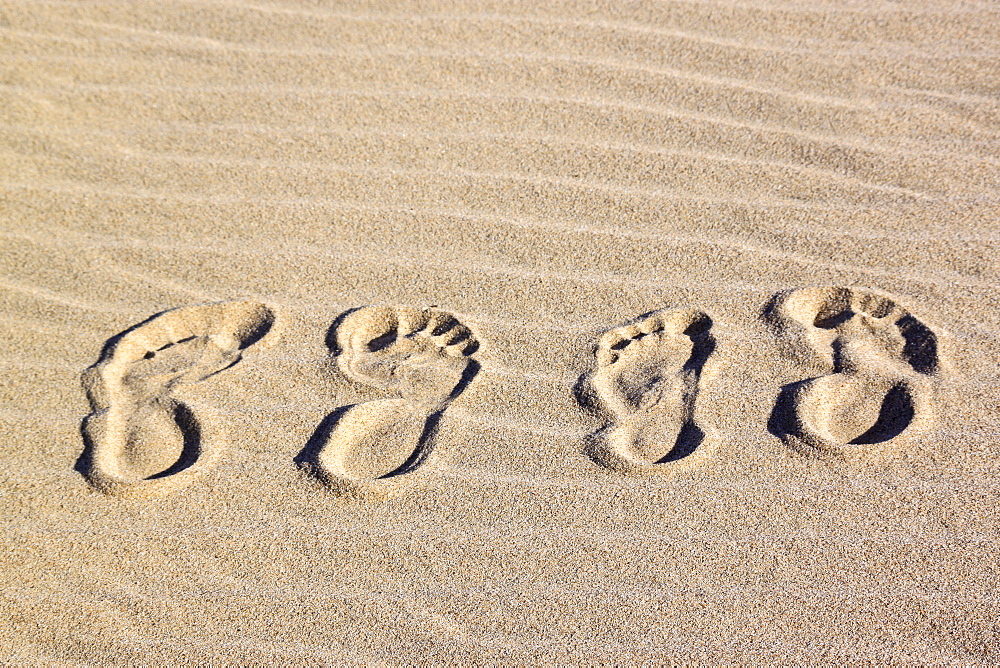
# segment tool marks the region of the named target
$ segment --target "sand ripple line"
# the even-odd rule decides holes
[[[748,79],[708,74],[698,71],[647,65],[633,59],[563,55],[541,52],[507,50],[491,52],[481,51],[393,47],[384,46],[361,53],[348,48],[292,47],[238,43],[149,30],[129,29],[169,45],[174,50],[247,54],[251,56],[283,56],[304,59],[351,59],[355,61],[414,59],[483,61],[487,63],[554,63],[593,68],[603,68],[616,73],[637,73],[776,97],[821,107],[837,107],[857,111],[872,111],[876,106],[869,98],[805,92],[768,85]],[[16,55],[7,57],[30,62],[107,63],[106,56],[56,55]],[[59,35],[0,29],[0,32],[36,39],[58,39]],[[137,46],[134,39],[109,38],[105,35],[101,40],[102,45]],[[76,44],[91,44],[94,40],[80,38],[59,40]],[[87,22],[89,26],[113,28],[120,27]],[[136,52],[132,61],[140,61],[145,54]],[[193,41],[189,46],[183,42],[187,39]],[[171,35],[178,36],[180,40],[170,39]]]
[[[70,89],[47,86],[28,86],[16,84],[0,84],[0,90],[24,95],[65,96],[88,92],[162,96],[166,93],[185,95],[235,94],[283,96],[300,102],[304,97],[413,100],[446,100],[478,103],[487,102],[498,105],[527,104],[552,114],[561,113],[572,107],[598,112],[626,112],[666,119],[705,124],[760,133],[763,139],[770,141],[777,137],[818,143],[828,148],[854,149],[878,153],[893,158],[900,156],[932,156],[968,158],[969,151],[960,152],[934,146],[921,139],[910,140],[907,145],[895,144],[871,136],[827,133],[752,120],[725,117],[663,104],[633,102],[593,95],[589,97],[567,95],[478,92],[465,89],[433,89],[418,87],[407,89],[365,89],[298,85],[294,86],[270,84],[153,85],[90,83],[77,83]],[[989,157],[974,154],[978,160]]]
[[[352,22],[374,24],[404,23],[408,30],[416,22],[429,27],[435,24],[454,23],[465,29],[471,26],[487,26],[499,24],[521,29],[528,27],[549,34],[555,29],[563,28],[564,32],[611,33],[658,38],[664,41],[682,41],[728,49],[774,54],[803,55],[869,55],[889,53],[903,57],[935,58],[941,55],[915,45],[895,43],[886,45],[880,50],[866,50],[863,44],[816,36],[788,41],[735,39],[731,30],[724,35],[636,22],[597,18],[584,20],[558,17],[494,12],[435,13],[427,12],[350,12],[281,6],[272,4],[240,2],[229,7],[265,14],[277,14],[307,18],[311,22]],[[218,40],[179,32],[151,31],[144,28],[122,24],[81,19],[62,19],[67,22],[119,30],[147,36],[161,35],[170,38]],[[833,8],[796,8],[801,14],[831,16],[841,14],[855,15],[858,10]],[[974,51],[948,51],[948,57],[960,57],[983,52],[991,55],[994,50],[978,49]],[[912,17],[924,17],[932,12],[910,9],[905,13]],[[595,34],[589,39],[602,39]],[[752,13],[743,20],[751,20]],[[940,15],[949,12],[933,12]]]
[[[502,224],[530,229],[542,229],[563,234],[585,234],[650,240],[681,246],[688,244],[705,245],[746,254],[763,254],[811,267],[862,273],[872,276],[905,280],[923,286],[959,286],[976,289],[993,289],[993,284],[944,268],[923,268],[919,271],[891,270],[809,257],[795,252],[755,245],[722,237],[697,238],[609,227],[601,228],[589,225],[565,225],[523,218],[503,217],[473,212],[450,211],[438,213],[438,209],[427,209],[427,215],[447,215],[471,221]],[[378,249],[377,257],[369,258],[358,252],[359,246],[352,244],[328,245],[320,250],[313,244],[283,244],[285,248],[306,257],[321,257],[332,260],[343,258],[353,264],[360,262],[377,266],[432,268],[466,273],[498,275],[532,279],[540,278],[584,284],[629,285],[649,288],[677,287],[706,289],[703,282],[645,278],[636,281],[635,274],[600,273],[564,270],[557,271],[510,264],[499,266],[489,262],[452,262],[439,259],[438,248],[419,254],[411,247],[404,255],[383,247]],[[17,184],[18,188],[36,191],[62,193],[70,196],[88,193],[112,197],[180,201],[188,203],[202,203],[224,201],[246,201],[241,197],[203,197],[121,190],[60,188],[50,184]],[[313,206],[320,204],[333,208],[363,211],[414,213],[403,207],[383,207],[323,198],[282,199],[258,197],[257,201],[273,206]],[[197,244],[185,245],[174,242],[156,247],[164,249],[214,253],[225,256],[270,256],[271,250],[259,251],[250,246],[236,246],[223,242],[213,243],[205,239]],[[117,247],[128,241],[135,248],[155,247],[149,240],[116,236],[106,245]],[[764,282],[729,281],[726,289],[750,292],[761,291]],[[88,234],[88,246],[101,247],[100,237]],[[43,241],[50,248],[58,245],[49,238]],[[29,238],[22,234],[14,238]],[[62,235],[73,233],[61,230]]]
[[[361,165],[323,160],[244,158],[214,154],[196,154],[160,151],[130,150],[127,154],[150,162],[172,162],[212,167],[221,166],[234,166],[258,169],[273,168],[328,172],[334,170],[351,174],[437,174],[441,177],[467,177],[499,181],[507,180],[579,188],[585,191],[633,194],[637,192],[650,193],[661,193],[668,184],[662,182],[651,182],[641,188],[627,187],[623,182],[599,178],[568,177],[559,173],[546,172],[538,169],[528,172],[510,170],[488,171],[466,168],[449,170],[443,169],[432,170]],[[890,194],[913,201],[939,201],[947,199],[939,194],[896,186],[870,183],[830,170],[795,164],[743,158],[735,155],[719,155],[707,152],[671,150],[648,150],[640,148],[624,147],[619,150],[605,148],[606,144],[569,141],[569,145],[582,149],[602,149],[613,154],[638,154],[685,158],[694,160],[781,170],[805,177],[825,178],[828,187],[833,183],[840,187],[873,193]],[[436,133],[441,137],[465,138],[462,134]],[[774,198],[786,202],[793,198]],[[778,178],[788,178],[784,173]]]
[[[678,158],[717,162],[723,165],[748,166],[780,170],[817,178],[827,178],[841,184],[882,192],[918,197],[931,196],[935,193],[870,181],[855,175],[846,174],[839,170],[814,164],[805,164],[761,156],[749,157],[715,147],[711,150],[689,150],[635,141],[623,142],[589,139],[585,141],[569,135],[513,131],[497,132],[475,132],[439,129],[434,131],[421,131],[420,135],[425,141],[438,143],[444,141],[489,142],[495,147],[498,142],[520,142],[533,148],[542,144],[575,153],[581,151],[600,151],[616,157],[658,157],[667,159]],[[193,121],[168,124],[156,131],[175,141],[178,132],[189,134],[217,132],[234,132],[242,135],[279,133],[308,135],[312,138],[323,136],[354,139],[389,138],[405,141],[412,148],[413,131],[372,127],[335,128],[313,124],[231,123],[201,123]],[[115,132],[93,128],[75,127],[59,133],[65,136],[92,136],[111,138],[119,136]],[[16,124],[0,124],[3,130],[37,136],[52,136],[57,133],[48,127],[43,134],[36,127]],[[290,161],[258,159],[252,162],[257,165],[285,165]],[[155,154],[152,150],[134,154]],[[983,164],[992,164],[988,157]],[[329,166],[329,161],[320,163]],[[147,136],[154,134],[147,130]]]

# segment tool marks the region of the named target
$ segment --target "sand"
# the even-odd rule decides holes
[[[1000,663],[1000,520],[998,516],[1000,345],[1000,9],[992,2],[414,2],[410,3],[73,1],[0,2],[0,336],[3,527],[0,557],[0,659],[9,664],[344,663],[928,662],[949,664]]]

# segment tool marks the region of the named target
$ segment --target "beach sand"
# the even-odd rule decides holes
[[[1000,198],[1000,7],[990,2],[378,2],[134,2],[0,1],[0,336],[3,528],[0,557],[0,657],[9,664],[647,662],[1000,662],[1000,436]]]

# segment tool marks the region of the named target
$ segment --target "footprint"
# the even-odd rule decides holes
[[[77,466],[95,488],[108,494],[131,497],[160,496],[185,486],[214,463],[220,454],[218,440],[205,433],[205,422],[187,405],[172,395],[177,386],[200,381],[239,362],[242,351],[262,338],[273,328],[274,314],[266,305],[249,301],[232,301],[178,308],[161,313],[108,340],[99,361],[83,373],[82,382],[93,412],[85,418],[82,428],[86,448]]]
[[[461,393],[478,371],[478,365],[470,356],[479,346],[470,330],[449,313],[432,308],[373,306],[347,312],[334,326],[335,340],[333,347],[338,367],[352,381],[388,392],[393,397],[344,407],[329,415],[320,426],[299,458],[334,491],[349,495],[383,495],[393,493],[408,483],[404,476],[425,465],[432,450],[437,425],[447,406]]]
[[[589,440],[588,453],[596,462],[607,468],[625,473],[646,473],[675,471],[682,464],[693,464],[706,454],[706,432],[695,422],[695,403],[704,366],[716,346],[711,331],[712,319],[703,312],[691,310],[661,310],[644,316],[636,322],[607,332],[600,338],[596,353],[597,363],[589,384],[598,401],[611,416],[612,421]]]
[[[925,429],[932,422],[934,383],[940,369],[936,334],[892,299],[861,288],[818,287],[778,293],[764,310],[764,317],[785,344],[788,352],[802,363],[817,365],[827,373],[782,387],[769,422],[769,430],[801,453],[824,458],[841,458],[870,455],[874,445],[893,443]]]

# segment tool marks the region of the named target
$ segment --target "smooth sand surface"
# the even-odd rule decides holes
[[[454,662],[1000,662],[1000,435],[1000,198],[1000,7],[988,0],[881,2],[298,2],[0,1],[0,336],[3,527],[0,557],[0,659],[11,664]]]

